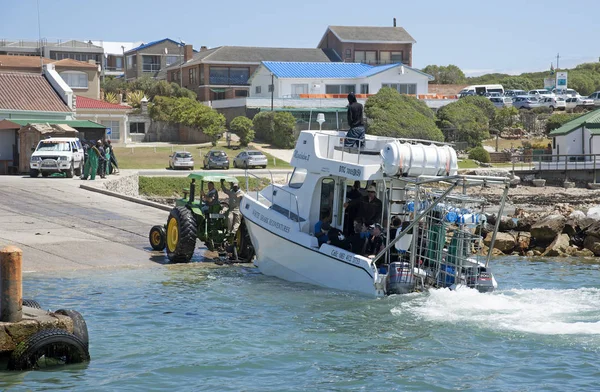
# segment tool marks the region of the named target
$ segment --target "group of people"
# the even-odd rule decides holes
[[[93,141],[83,141],[84,157],[84,169],[81,178],[83,180],[95,180],[96,175],[98,175],[102,178],[106,178],[107,173],[108,174],[118,173],[118,164],[110,140],[106,140],[103,144],[102,140],[98,140],[94,143]]]
[[[237,183],[230,183],[230,188],[226,187],[224,179],[221,179],[221,189],[228,197],[229,214],[228,219],[228,230],[231,236],[234,237],[241,223],[241,219],[240,204],[244,194]],[[202,189],[201,196],[204,203],[202,210],[205,213],[218,213],[220,210],[220,203],[217,189],[214,187],[214,182],[210,181],[207,183],[208,191],[205,193]]]

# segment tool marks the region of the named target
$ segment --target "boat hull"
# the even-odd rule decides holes
[[[331,253],[339,255],[344,250],[326,245],[322,245],[330,252],[324,253],[316,248],[305,247],[276,234],[247,218],[246,225],[256,252],[256,258],[254,263],[263,275],[277,277],[281,279],[293,282],[301,282],[340,290],[356,292],[370,296],[381,296],[385,295],[383,287],[377,284],[380,277],[374,268],[366,268],[355,261],[346,262],[332,256]]]

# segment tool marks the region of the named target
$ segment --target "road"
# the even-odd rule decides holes
[[[167,212],[81,189],[79,179],[51,178],[31,178],[16,176],[0,176],[0,248],[11,244],[23,249],[23,271],[53,271],[136,266],[150,267],[168,262],[163,253],[151,252],[148,241],[148,232],[152,225],[166,223]]]

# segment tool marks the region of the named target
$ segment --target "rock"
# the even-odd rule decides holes
[[[15,343],[11,337],[6,331],[3,327],[1,328],[0,329],[0,353],[3,352],[8,352],[12,351],[16,348],[16,344]]]
[[[568,181],[564,181],[563,186],[565,189],[574,188],[575,186],[575,182]]]
[[[527,250],[526,255],[528,257],[533,257],[534,255],[534,251],[530,251],[532,250],[528,251]]]
[[[509,253],[516,247],[516,242],[515,238],[512,234],[508,233],[504,233],[498,232],[495,239],[494,248],[499,250],[503,253]],[[493,233],[489,233],[484,240],[484,244],[488,247],[490,246],[492,239]]]
[[[542,255],[543,256],[553,257],[558,256],[566,255],[567,250],[570,246],[570,237],[566,234],[559,234],[556,238],[548,247]]]
[[[520,184],[521,184],[521,178],[517,176],[512,176],[512,177],[509,182],[509,186],[513,188]]]
[[[532,182],[534,187],[545,187],[546,181],[545,179],[533,179]]]
[[[572,218],[568,218],[566,222],[562,232],[563,234],[567,234],[570,238],[574,237],[577,234],[579,226],[576,220]]]
[[[597,236],[587,235],[584,241],[584,247],[592,252],[596,256],[600,256],[600,240]]]
[[[515,219],[506,216],[502,216],[500,220],[499,229],[500,232],[507,232],[515,230],[516,226],[516,224]]]
[[[592,250],[587,249],[583,248],[585,249],[578,250],[573,253],[573,256],[578,257],[595,257],[594,252],[590,251]]]
[[[528,232],[530,231],[532,226],[535,222],[536,220],[533,216],[528,216],[517,220],[515,230],[520,231]]]
[[[559,203],[554,206],[554,212],[552,213],[559,214],[565,216],[565,217],[570,215],[573,211],[574,209],[568,204],[563,203]]]
[[[529,249],[531,241],[531,234],[527,232],[518,232],[516,238],[516,249],[522,252],[523,252]]]
[[[541,256],[542,252],[541,252],[538,250],[534,250],[533,253],[534,256]]]
[[[532,183],[535,179],[535,175],[531,174],[529,175],[525,175],[522,180],[525,183]]]
[[[535,239],[536,243],[543,244],[547,244],[551,242],[556,238],[558,234],[561,234],[566,222],[566,218],[561,215],[552,214],[545,217],[533,224],[530,231],[533,238]]]
[[[576,220],[580,220],[586,217],[586,214],[579,210],[574,210],[568,217],[568,218]]]
[[[595,221],[597,222],[594,222],[590,225],[586,227],[584,225],[584,229],[583,231],[586,236],[594,236],[598,238],[600,238],[600,221]],[[583,219],[586,220],[588,219]]]
[[[595,221],[600,221],[600,206],[595,206],[590,208],[589,208],[586,215],[589,218]]]

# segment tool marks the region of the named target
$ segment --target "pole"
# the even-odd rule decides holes
[[[560,69],[559,68],[559,60],[560,56],[558,52],[557,54],[557,65],[556,70]]]
[[[40,60],[40,65],[41,69],[40,72],[43,73],[43,48],[41,34],[41,24],[40,17],[39,0],[37,0],[37,4],[38,22],[38,34],[39,40]]]
[[[7,246],[0,251],[0,322],[19,322],[22,318],[22,250],[14,246]]]
[[[125,47],[123,46],[121,46],[123,54],[123,60],[124,77],[124,81],[127,82],[127,74],[126,76],[127,68],[127,64],[125,56]]]
[[[182,45],[181,41],[179,45],[180,63],[180,87],[184,88],[183,87],[183,74],[182,72],[183,58],[181,53],[182,49]]]
[[[274,75],[275,74],[271,73],[271,111],[273,111],[274,89]]]

